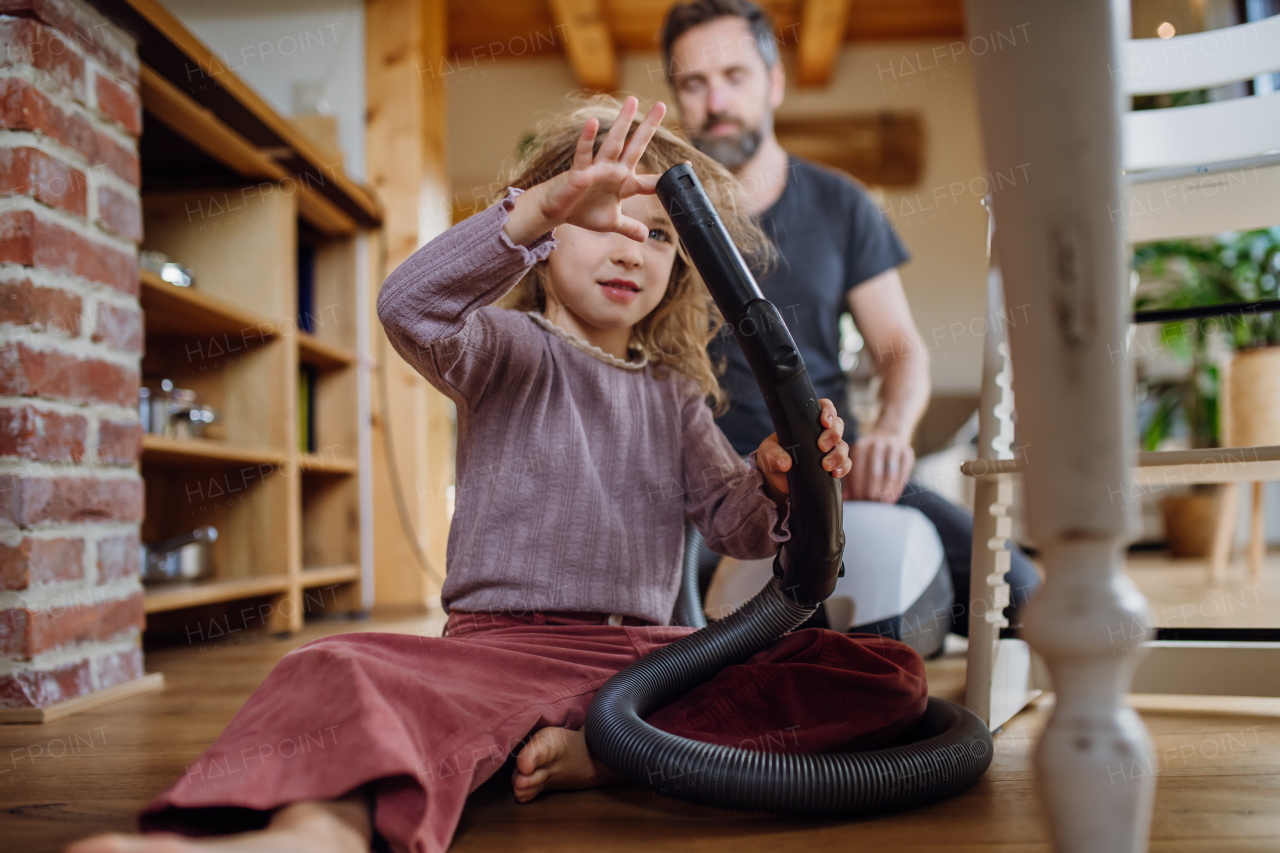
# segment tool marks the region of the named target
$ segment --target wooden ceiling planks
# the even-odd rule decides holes
[[[469,63],[531,55],[565,53],[568,27],[556,19],[549,0],[448,0],[449,52],[454,61]],[[847,0],[848,12],[843,41],[864,41],[957,38],[964,34],[964,0]],[[673,0],[594,0],[615,52],[653,51],[659,48],[657,34]],[[805,0],[763,0],[762,5],[773,19],[783,48],[796,47]]]

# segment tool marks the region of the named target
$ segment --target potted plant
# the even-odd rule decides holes
[[[1280,444],[1280,314],[1255,310],[1233,312],[1222,316],[1168,323],[1161,329],[1160,342],[1190,366],[1183,381],[1140,384],[1142,449],[1153,450],[1172,434],[1184,435],[1190,447],[1241,446]],[[1134,265],[1144,279],[1135,306],[1140,310],[1193,307],[1274,300],[1280,295],[1280,227],[1220,235],[1214,238],[1157,242],[1136,247]],[[1171,549],[1177,555],[1200,556],[1207,552],[1216,511],[1216,489],[1210,487],[1167,498],[1162,505]],[[1214,356],[1214,344],[1232,354],[1227,361]]]

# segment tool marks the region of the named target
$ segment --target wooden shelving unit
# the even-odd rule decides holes
[[[161,251],[193,271],[194,286],[178,288],[147,271],[140,272],[140,299],[145,319],[144,384],[155,389],[163,378],[194,392],[219,415],[201,439],[144,435],[141,471],[147,486],[143,541],[167,538],[207,524],[219,530],[212,548],[213,577],[196,582],[147,587],[148,630],[185,626],[188,636],[206,620],[241,612],[264,613],[261,626],[272,632],[298,630],[307,613],[355,611],[362,603],[361,534],[370,509],[361,505],[361,423],[357,319],[364,230],[379,225],[378,209],[370,194],[320,159],[311,143],[227,70],[216,87],[184,78],[183,68],[208,67],[217,60],[169,14],[155,4],[122,0],[111,7],[140,36],[144,125],[140,149],[145,248]],[[299,317],[299,247],[312,257],[312,317]],[[312,445],[304,448],[300,436],[303,366],[310,370]]]

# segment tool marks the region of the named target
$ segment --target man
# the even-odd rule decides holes
[[[845,423],[854,467],[843,483],[845,500],[895,502],[917,508],[939,529],[958,603],[951,629],[966,636],[973,517],[940,497],[908,482],[915,459],[910,441],[930,396],[929,358],[913,321],[897,269],[909,256],[863,187],[845,176],[787,154],[774,136],[773,115],[784,99],[785,79],[772,24],[762,9],[750,0],[696,0],[672,7],[660,35],[665,65],[683,123],[695,145],[734,172],[741,182],[745,199],[779,249],[779,261],[758,280],[764,295],[777,306],[795,338],[819,396],[832,399]],[[722,383],[729,395],[731,409],[717,421],[739,453],[747,454],[774,429],[747,362],[726,328],[712,345],[712,354],[728,361]],[[848,408],[845,376],[840,366],[838,318],[849,310],[880,373],[880,415],[871,431],[855,438],[856,422]],[[1016,624],[1016,610],[1040,583],[1033,565],[1015,548],[1008,580],[1012,587],[1011,624]]]

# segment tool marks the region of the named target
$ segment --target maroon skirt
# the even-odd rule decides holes
[[[274,810],[294,802],[335,799],[371,783],[375,829],[395,852],[440,853],[448,849],[468,795],[493,775],[538,729],[549,726],[580,729],[593,694],[610,676],[640,657],[693,631],[689,628],[656,626],[628,616],[620,625],[608,624],[608,614],[576,613],[487,614],[452,611],[444,638],[388,633],[345,633],[311,642],[285,655],[212,745],[139,817],[142,831],[166,830],[188,835],[220,834],[263,827]],[[873,748],[889,743],[922,716],[928,693],[922,659],[905,644],[884,638],[807,629],[787,635],[745,663],[730,667],[647,720],[656,727],[685,737],[760,751],[815,752]]]

